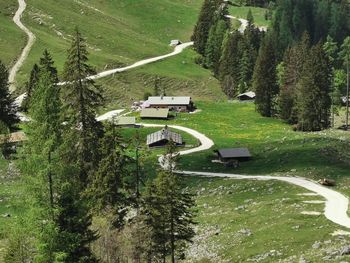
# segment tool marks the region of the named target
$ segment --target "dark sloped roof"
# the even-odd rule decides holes
[[[179,134],[171,131],[166,128],[163,128],[163,129],[154,133],[148,135],[147,138],[147,145],[150,145],[160,141],[165,140],[170,141],[171,139],[174,143],[178,144],[182,144],[183,143],[182,136]]]
[[[219,155],[223,158],[248,158],[252,156],[247,148],[226,148],[224,149],[219,149],[218,151]]]

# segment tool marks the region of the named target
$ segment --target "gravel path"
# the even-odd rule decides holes
[[[168,54],[156,57],[143,60],[137,62],[129,66],[128,66],[121,68],[117,68],[101,72],[93,76],[89,76],[88,79],[94,80],[109,76],[114,74],[122,72],[135,68],[148,64],[168,58],[179,54],[185,49],[193,45],[193,42],[188,42],[179,45],[175,47],[174,51]],[[66,83],[67,82],[62,82],[57,85],[65,85]]]
[[[324,198],[325,200],[325,205],[324,214],[327,219],[339,225],[350,228],[350,219],[347,214],[349,203],[349,199],[341,193],[321,185],[316,182],[301,177],[265,176],[254,176],[233,174],[205,172],[187,171],[177,171],[177,173],[189,176],[213,177],[252,180],[259,180],[263,181],[270,180],[278,180],[302,187]],[[195,137],[201,142],[201,146],[188,150],[180,151],[179,155],[185,155],[210,149],[214,145],[213,141],[203,134],[192,129],[181,126],[173,125],[168,125],[168,127],[184,131]],[[141,124],[145,127],[164,127],[164,125],[150,124]],[[160,157],[158,161],[162,162],[162,157]]]
[[[22,24],[21,19],[23,13],[26,8],[26,4],[24,0],[18,0],[19,7],[15,14],[13,18],[14,23],[23,31],[27,34],[28,38],[28,39],[27,43],[20,56],[13,67],[10,69],[9,74],[9,78],[8,80],[10,84],[9,90],[12,92],[16,90],[16,86],[15,81],[17,73],[22,66],[28,55],[36,39],[34,34],[26,27]]]
[[[244,33],[244,32],[246,29],[248,25],[248,20],[240,18],[239,18],[229,15],[224,16],[230,19],[237,20],[241,23],[241,25],[238,30],[240,33]],[[267,31],[267,27],[265,26],[262,26],[258,27],[260,31],[265,31],[265,32]]]

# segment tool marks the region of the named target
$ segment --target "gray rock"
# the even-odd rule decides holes
[[[299,263],[308,263],[308,261],[303,257],[305,256],[301,256],[299,260]]]
[[[349,255],[350,253],[350,246],[348,245],[349,246],[344,246],[344,247],[340,249],[340,255]]]
[[[249,229],[242,229],[238,231],[239,234],[247,236],[251,236],[252,234],[251,230]]]
[[[319,249],[321,245],[322,244],[318,241],[316,241],[312,246],[313,249]]]

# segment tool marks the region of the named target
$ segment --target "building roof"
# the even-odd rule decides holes
[[[136,123],[136,117],[120,117],[116,119],[116,125],[118,126],[131,125],[135,125]]]
[[[164,109],[152,108],[144,108],[143,110],[142,108],[141,115],[140,113],[141,118],[168,118],[169,110],[168,108]]]
[[[183,140],[181,135],[177,133],[171,131],[166,127],[161,130],[151,134],[147,135],[147,145],[149,145],[165,140],[170,141],[171,139],[174,143],[179,144],[183,144]]]
[[[246,92],[238,95],[237,98],[244,97],[244,96],[254,99],[256,96],[255,92],[249,91],[250,92]]]
[[[191,100],[191,97],[186,96],[169,97],[171,96],[158,96],[156,97],[149,97],[147,102],[152,106],[153,105],[189,105]]]
[[[224,149],[219,149],[218,151],[219,155],[223,158],[247,158],[252,156],[247,148],[226,148]]]

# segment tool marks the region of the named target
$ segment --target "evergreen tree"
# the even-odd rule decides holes
[[[70,160],[76,160],[79,166],[79,174],[82,182],[87,183],[89,174],[93,169],[93,167],[97,167],[99,159],[98,152],[98,143],[101,130],[95,118],[97,108],[103,104],[102,91],[100,86],[96,85],[94,81],[88,77],[96,73],[88,63],[88,54],[85,41],[78,30],[76,28],[74,39],[65,64],[64,75],[64,79],[66,82],[63,93],[66,112],[66,117],[70,125],[72,125],[72,129],[66,131],[73,137],[74,144],[72,144],[75,149],[74,155],[70,156]]]
[[[43,54],[41,58],[40,59],[40,63],[39,63],[41,72],[42,71],[44,71],[49,73],[53,83],[57,83],[58,81],[58,75],[56,67],[54,67],[54,62],[50,53],[45,49]]]
[[[40,69],[39,70],[39,66],[36,64],[34,64],[30,74],[30,78],[28,82],[26,82],[25,87],[26,93],[26,97],[23,102],[21,107],[24,112],[27,112],[30,106],[30,102],[31,100],[32,94],[38,82]]]
[[[101,140],[100,148],[101,156],[101,160],[98,168],[94,175],[93,179],[87,190],[88,195],[93,207],[99,212],[104,211],[113,213],[116,217],[114,223],[113,221],[114,226],[119,227],[122,223],[126,210],[124,209],[127,203],[125,192],[124,180],[127,174],[127,164],[130,162],[125,153],[125,149],[122,145],[122,139],[117,131],[114,123],[106,125],[106,131],[104,136]]]
[[[346,68],[347,76],[347,80],[346,99],[346,129],[348,129],[349,121],[349,100],[350,72],[350,37],[347,37],[341,46],[341,50],[339,54],[343,61]]]
[[[4,123],[7,127],[13,127],[13,125],[17,122],[16,109],[14,105],[13,104],[14,101],[9,92],[8,75],[8,71],[3,63],[0,60],[0,121]]]
[[[335,77],[335,73],[337,50],[338,50],[337,43],[333,41],[333,39],[329,36],[327,36],[327,41],[324,43],[323,48],[326,55],[331,66],[330,75],[331,80],[332,78],[330,90],[331,94],[330,94],[332,102],[331,110],[332,116],[332,127],[334,127],[335,112],[336,96],[338,95],[334,85],[335,83],[334,79]]]
[[[179,179],[174,173],[176,154],[174,150],[174,144],[171,142],[164,157],[164,166],[166,170],[160,171],[154,182],[148,187],[148,191],[145,202],[145,206],[146,222],[150,227],[152,235],[152,251],[158,253],[161,259],[165,262],[166,256],[171,255],[171,262],[175,262],[176,253],[182,255],[186,243],[191,241],[195,233],[192,227],[194,223],[193,219],[194,215],[192,209],[195,203],[192,195],[183,189]]]
[[[331,104],[330,93],[331,80],[330,75],[331,68],[328,60],[321,45],[319,44],[312,47],[303,67],[301,78],[298,84],[298,95],[297,99],[298,111],[298,122],[297,129],[304,131],[318,131],[329,127],[330,108]]]
[[[59,165],[58,149],[61,143],[61,101],[59,95],[59,91],[49,70],[43,68],[39,73],[37,82],[31,98],[32,107],[28,109],[32,120],[26,125],[25,129],[28,139],[23,148],[21,156],[24,157],[20,165],[22,173],[26,175],[29,198],[29,200],[33,199],[31,204],[34,214],[34,221],[45,221],[46,223],[36,237],[38,241],[37,249],[37,253],[35,257],[36,262],[54,262],[57,251],[55,245],[57,242],[57,235],[55,219],[57,206],[56,202],[59,195],[57,189],[60,175],[56,172]]]
[[[201,9],[198,20],[195,26],[193,34],[191,38],[192,41],[194,41],[194,47],[196,51],[200,54],[204,56],[205,54],[205,50],[206,48],[209,35],[209,32],[212,26],[215,22],[215,12],[217,12],[218,11],[221,4],[221,1],[215,0],[205,0]]]
[[[275,108],[274,101],[275,98],[278,93],[278,88],[276,74],[276,70],[275,70],[277,63],[276,59],[275,48],[272,37],[268,36],[264,39],[261,47],[259,51],[259,55],[254,69],[253,82],[253,88],[256,93],[256,98],[255,102],[257,111],[263,116],[269,117],[273,116]]]
[[[205,52],[206,66],[214,71],[214,75],[216,76],[218,75],[220,58],[222,53],[222,47],[224,38],[228,28],[227,27],[227,23],[223,20],[220,19],[216,24],[211,27],[207,44],[206,50]]]
[[[240,65],[240,56],[241,58],[239,46],[241,41],[243,41],[242,35],[237,31],[231,33],[233,34],[229,34],[227,40],[224,41],[224,47],[222,55],[220,61],[219,70],[220,80],[227,79],[227,76],[230,76],[230,82],[232,84],[229,90],[224,90],[226,94],[230,97],[234,97],[234,96],[238,90],[239,79]]]
[[[288,49],[285,54],[284,61],[285,67],[282,86],[280,86],[280,91],[278,103],[279,103],[279,114],[281,118],[291,124],[297,124],[297,113],[298,109],[295,103],[297,95],[297,84],[301,76],[305,59],[309,51],[310,45],[310,41],[308,33],[304,33],[302,40],[291,48]]]

